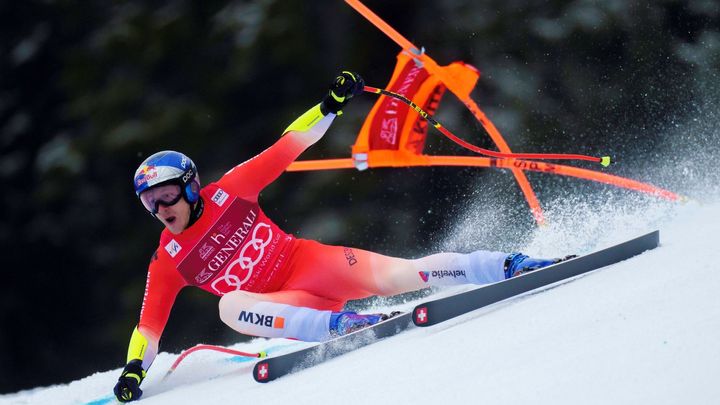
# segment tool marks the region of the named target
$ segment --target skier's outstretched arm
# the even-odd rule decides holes
[[[362,92],[364,87],[364,81],[358,74],[344,71],[336,77],[323,101],[309,110],[294,121],[284,132],[282,137],[274,144],[256,156],[234,167],[218,182],[219,186],[250,201],[255,201],[259,192],[283,173],[291,163],[295,161],[302,152],[322,138],[336,116],[340,114],[342,109],[352,97]]]
[[[126,364],[114,389],[114,393],[119,401],[126,402],[136,400],[142,395],[142,391],[139,387],[155,357],[158,352],[159,341],[178,292],[186,285],[185,281],[175,269],[173,264],[164,252],[159,249],[150,263],[139,323],[133,330],[128,349]]]

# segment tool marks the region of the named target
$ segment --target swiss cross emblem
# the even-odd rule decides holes
[[[415,317],[416,321],[418,324],[422,324],[427,323],[428,319],[427,314],[427,308],[425,307],[417,307],[415,311]]]
[[[268,378],[269,374],[269,368],[267,363],[262,363],[258,365],[258,367],[257,376],[258,380],[264,380]]]

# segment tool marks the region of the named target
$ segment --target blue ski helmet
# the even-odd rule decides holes
[[[183,154],[175,151],[162,151],[152,155],[142,162],[136,171],[134,177],[134,188],[138,198],[142,192],[159,185],[168,184],[178,184],[181,188],[183,197],[188,203],[193,204],[199,200],[200,182],[196,167],[194,163],[190,158]]]

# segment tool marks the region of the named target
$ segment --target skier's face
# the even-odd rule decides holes
[[[171,233],[176,235],[180,233],[188,226],[191,212],[191,207],[185,199],[181,198],[178,202],[170,206],[166,206],[161,204],[158,206],[159,210],[156,216],[165,226]]]

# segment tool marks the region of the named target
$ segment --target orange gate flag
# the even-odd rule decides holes
[[[368,115],[352,148],[352,158],[295,161],[287,171],[301,171],[355,168],[359,170],[384,167],[440,166],[467,166],[541,172],[585,179],[634,190],[671,200],[681,200],[680,196],[669,191],[637,181],[592,170],[563,165],[519,159],[492,158],[476,156],[432,156],[423,153],[429,125],[427,121],[405,104],[389,97],[380,97]],[[388,86],[389,90],[411,99],[426,112],[431,113],[436,111],[446,90],[444,83],[413,62],[414,56],[402,50],[397,57],[397,65]],[[455,62],[446,67],[454,72],[454,77],[465,86],[472,88],[480,75],[475,68],[462,62]]]
[[[287,171],[298,171],[355,168],[359,170],[382,167],[445,166],[491,167],[511,170],[527,200],[534,218],[538,224],[544,224],[545,220],[538,200],[523,171],[528,170],[580,178],[646,193],[662,198],[675,201],[683,199],[679,194],[641,182],[593,170],[516,158],[502,158],[474,156],[436,156],[423,154],[429,123],[407,105],[394,98],[381,96],[367,117],[353,146],[351,158],[295,161]],[[479,108],[470,95],[480,75],[479,71],[470,65],[460,62],[454,62],[446,66],[440,66],[423,51],[419,50],[411,43],[357,0],[345,0],[404,49],[397,55],[397,63],[386,90],[410,99],[423,110],[431,115],[436,111],[445,92],[449,90],[463,102],[485,129],[502,153],[511,153],[510,149],[495,126]]]
[[[415,55],[417,61],[421,64],[432,74],[437,76],[466,106],[486,130],[493,141],[501,152],[506,153],[512,152],[499,131],[470,97],[470,93],[474,87],[467,88],[452,72],[441,67],[421,49],[414,45],[358,0],[345,0],[348,4],[399,45],[402,49]],[[511,169],[529,205],[536,222],[541,225],[545,223],[544,215],[537,198],[524,172],[518,169]]]

